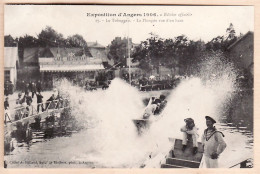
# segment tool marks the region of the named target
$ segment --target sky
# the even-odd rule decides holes
[[[244,34],[250,31],[254,31],[254,6],[144,6],[140,6],[84,5],[5,5],[4,12],[4,34],[16,37],[24,36],[26,34],[31,35],[36,37],[46,26],[50,26],[65,37],[77,34],[82,35],[87,42],[97,42],[107,47],[115,37],[128,37],[132,38],[134,43],[139,43],[149,37],[151,32],[156,34],[165,39],[169,38],[173,38],[183,34],[193,40],[202,40],[206,42],[219,35],[225,35],[227,27],[232,23],[237,35],[240,33]],[[98,16],[94,17],[95,14],[105,14],[111,16]],[[132,15],[135,14],[140,16],[122,16],[126,14]],[[130,22],[123,22],[126,20],[130,20]]]

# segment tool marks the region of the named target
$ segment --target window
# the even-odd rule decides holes
[[[10,70],[5,70],[5,81],[10,80]]]
[[[95,77],[95,72],[94,71],[90,71],[85,73],[85,77],[89,79],[94,79]]]
[[[9,81],[10,79],[10,70],[5,70],[4,73],[4,79],[5,81]]]

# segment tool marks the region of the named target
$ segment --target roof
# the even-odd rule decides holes
[[[99,48],[90,47],[89,50],[93,58],[97,58],[102,59],[103,62],[107,62],[108,60],[108,59],[105,49]]]
[[[245,39],[245,38],[251,34],[253,34],[253,32],[249,31],[247,33],[236,41],[227,48],[229,50],[234,46],[237,44],[241,41]]]
[[[69,48],[61,47],[62,48],[56,47],[48,47],[44,48],[40,47],[36,47],[32,48],[25,48],[24,51],[24,62],[38,62],[38,58],[41,57],[48,58],[57,57],[58,53],[61,57],[66,57],[71,53],[72,53],[76,56],[81,56],[84,54],[88,57],[92,57],[92,56],[89,51],[88,48],[76,47]]]
[[[44,48],[44,49],[39,51],[38,56],[41,57],[54,57],[54,55],[51,51],[50,48]]]
[[[16,47],[4,47],[4,67],[9,68],[15,67],[16,65],[16,61],[18,61],[18,48]]]
[[[88,57],[92,57],[88,49],[87,48],[77,47],[67,48],[63,47],[61,48],[57,47],[54,47],[50,48],[51,53],[54,55],[55,58],[57,55],[58,54],[60,54],[61,57],[66,57],[71,53],[72,53],[76,56],[82,56],[84,54]]]
[[[106,47],[96,42],[87,42],[87,45],[90,49],[90,47],[97,48],[104,48]]]
[[[44,49],[44,48],[33,47],[31,48],[24,48],[23,61],[26,62],[31,62],[38,63],[38,52]]]
[[[80,72],[85,71],[89,71],[104,70],[104,66],[101,64],[93,64],[91,65],[75,65],[77,66],[73,65],[74,66],[70,65],[61,65],[63,66],[57,65],[40,65],[40,72],[71,72],[82,71]]]

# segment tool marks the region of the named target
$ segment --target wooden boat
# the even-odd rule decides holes
[[[185,151],[182,151],[182,140],[180,139],[173,138],[169,138],[169,141],[171,141],[173,145],[172,150],[171,148],[169,152],[166,156],[161,165],[161,168],[198,168],[200,167],[203,155],[203,150],[202,143],[198,142],[198,151],[194,156],[193,151],[193,146],[192,139],[189,139]],[[137,128],[138,134],[140,135],[147,129],[149,129],[150,125],[152,122],[146,119],[135,119],[137,120],[133,120],[133,121]],[[251,159],[247,159],[231,166],[230,168],[250,168],[254,165]]]
[[[171,149],[170,150],[168,155],[166,156],[165,163],[161,164],[161,168],[199,168],[203,154],[203,150],[202,145],[201,143],[198,143],[198,151],[194,156],[193,151],[192,139],[188,140],[187,147],[184,152],[183,150],[182,152],[182,140],[173,138],[169,138],[169,139],[173,144],[173,148]],[[138,134],[140,135],[147,129],[149,129],[150,125],[152,122],[147,119],[138,119],[134,120],[133,121],[137,128]]]
[[[183,152],[182,149],[182,140],[178,139],[170,138],[169,140],[173,142],[173,147],[169,152],[169,153],[166,157],[165,163],[161,164],[161,168],[198,168],[200,167],[201,159],[202,161],[203,151],[202,144],[200,143],[198,143],[198,151],[194,156],[193,151],[193,147],[192,140],[188,140],[187,146],[185,150]]]

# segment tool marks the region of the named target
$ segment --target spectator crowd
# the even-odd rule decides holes
[[[4,104],[5,114],[5,123],[9,121],[10,122],[14,121],[34,115],[45,111],[49,109],[57,109],[63,107],[65,103],[64,103],[63,99],[60,94],[57,90],[54,90],[52,95],[47,99],[45,103],[44,102],[42,93],[42,85],[41,81],[25,83],[26,82],[22,81],[19,86],[21,90],[18,94],[18,98],[15,101],[14,113],[11,113],[15,116],[11,116],[11,114],[9,104],[9,98],[7,93]],[[37,103],[37,107],[33,107],[32,103],[35,99]]]

